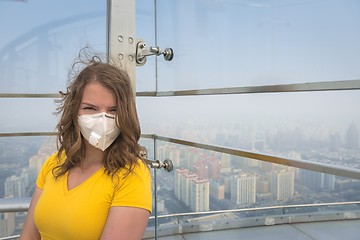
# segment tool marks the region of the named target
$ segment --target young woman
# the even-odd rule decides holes
[[[71,82],[64,96],[58,109],[61,117],[57,126],[58,132],[58,152],[51,156],[45,163],[36,181],[36,186],[20,238],[25,239],[87,240],[96,239],[142,239],[152,208],[151,178],[149,169],[140,157],[140,147],[138,143],[140,136],[140,128],[133,93],[128,75],[123,71],[107,63],[103,63],[97,58],[93,58],[90,62]]]

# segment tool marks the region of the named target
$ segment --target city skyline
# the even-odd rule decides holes
[[[157,155],[159,160],[172,159],[174,166],[174,171],[170,173],[164,172],[158,172],[158,191],[157,200],[159,205],[158,214],[168,214],[174,211],[184,212],[191,211],[203,211],[274,205],[279,204],[297,204],[314,202],[351,201],[357,199],[354,189],[360,190],[360,181],[322,173],[307,171],[245,158],[232,156],[174,144],[160,141],[157,145]],[[0,139],[3,143],[7,141],[7,151],[0,156],[0,168],[7,171],[0,172],[0,178],[4,180],[4,197],[30,197],[34,186],[37,173],[48,156],[56,150],[54,138],[44,137],[14,137]],[[300,150],[296,147],[274,150],[265,134],[262,142],[257,138],[240,138],[242,133],[223,132],[213,128],[205,134],[198,132],[202,129],[180,128],[176,131],[184,130],[183,137],[200,140],[205,139],[209,141],[217,140],[219,144],[231,146],[227,141],[240,142],[248,146],[254,151],[269,151],[273,154],[284,154],[291,159],[300,159],[306,156],[311,160],[324,161],[329,164],[339,164],[338,159],[342,159],[340,164],[350,167],[360,167],[360,162],[354,159],[360,159],[360,148],[353,146],[358,146],[359,136],[353,132],[358,129],[352,122],[344,131],[344,135],[348,134],[352,143],[340,142],[330,134],[328,140],[333,139],[332,145],[328,145],[327,149],[334,148],[331,153],[322,150],[321,144],[318,149],[314,146]],[[15,233],[21,229],[21,225],[24,215],[8,214],[6,218],[13,223],[10,229]],[[13,157],[11,161],[2,161],[13,153],[12,149],[18,149],[21,145],[23,150],[18,157],[24,154],[29,157],[20,161]],[[176,184],[176,173],[182,169],[188,174],[185,179],[189,179],[186,183]],[[145,141],[143,146],[148,147],[150,159],[153,155],[152,146]],[[293,135],[282,134],[282,141],[287,142]],[[39,146],[35,154],[26,153],[31,149],[33,153],[35,145]],[[338,153],[338,158],[333,157]],[[6,230],[8,236],[10,230]],[[296,143],[301,144],[301,140]],[[187,197],[183,197],[185,192]],[[206,138],[197,138],[201,136]]]

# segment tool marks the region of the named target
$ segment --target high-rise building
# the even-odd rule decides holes
[[[209,181],[206,179],[197,177],[195,178],[190,179],[190,186],[189,190],[190,194],[190,207],[193,211],[197,212],[202,211],[208,211],[209,209]]]
[[[38,174],[40,172],[41,168],[48,157],[50,156],[49,153],[38,153],[30,158],[28,162],[29,162],[29,167],[32,168],[36,169],[36,174]]]
[[[210,196],[214,198],[216,200],[223,200],[225,197],[225,185],[223,184],[219,184],[219,183],[215,181],[211,181],[210,184]]]
[[[15,231],[16,226],[15,217],[15,213],[0,213],[0,237],[7,237],[13,235]]]
[[[200,154],[198,150],[196,149],[191,149],[187,151],[186,151],[184,156],[185,160],[181,165],[185,168],[189,169],[190,171],[194,171],[194,166],[196,162],[200,159]]]
[[[26,197],[26,182],[24,178],[25,177],[13,175],[7,178],[6,179],[4,184],[5,188],[5,197],[10,197],[17,198]]]
[[[170,146],[166,144],[167,145],[162,145],[158,147],[157,154],[157,158],[160,159],[169,159],[170,157]]]
[[[326,189],[331,190],[335,189],[335,176],[333,175],[308,170],[304,169],[300,169],[299,174],[301,183],[306,186],[316,190],[321,190]]]
[[[182,181],[181,186],[182,184],[181,196],[181,200],[188,206],[190,206],[190,188],[191,180],[198,177],[196,173],[191,172],[187,172],[182,175]]]
[[[23,169],[20,175],[21,178],[23,179],[26,190],[25,197],[29,197],[32,196],[34,188],[34,187],[38,173],[37,173],[35,168],[29,168],[31,167]]]
[[[181,199],[182,187],[182,183],[183,183],[182,179],[184,174],[188,172],[188,170],[183,168],[181,169],[176,169],[174,175],[174,190],[175,196],[179,199]]]
[[[180,166],[180,150],[176,148],[173,148],[170,153],[170,160],[172,160],[174,167],[176,167]],[[160,157],[159,159],[161,159]]]
[[[295,176],[294,171],[288,169],[285,169],[281,170],[275,170],[271,172],[270,187],[270,189],[273,194],[278,201],[283,201],[291,199],[294,195],[294,180]]]
[[[174,182],[174,186],[175,196],[185,204],[195,211],[205,211],[209,210],[209,197],[210,191],[209,180],[202,178],[200,178],[197,174],[192,172],[187,169],[178,169],[175,171]]]
[[[221,172],[224,173],[231,172],[231,155],[222,153],[221,156]]]
[[[231,187],[231,176],[233,176],[229,173],[225,174],[223,174],[221,179],[222,183],[224,186],[225,198],[230,199]]]
[[[254,204],[256,201],[256,176],[254,175],[247,174],[243,173],[239,173],[241,174],[233,176],[231,178],[231,200],[238,205],[245,205]]]
[[[264,178],[257,178],[256,183],[256,192],[259,194],[269,193],[270,191],[270,181],[268,179]]]
[[[198,176],[194,173],[186,169],[180,169],[176,171],[175,178],[175,184],[174,188],[175,190],[175,195],[178,196],[178,199],[188,206],[190,206],[190,191],[189,193],[191,179],[193,178],[197,178]]]
[[[217,157],[212,157],[210,160],[210,162],[208,168],[208,177],[211,179],[215,180],[219,180],[221,175],[221,160]]]
[[[194,163],[194,167],[193,170],[200,178],[208,178],[208,173],[207,156],[203,155],[202,154],[202,158],[198,160]]]

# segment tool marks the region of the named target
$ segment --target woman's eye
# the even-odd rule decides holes
[[[117,109],[111,109],[110,112],[112,113],[116,113],[117,111]]]
[[[83,110],[97,110],[93,107],[83,107]]]

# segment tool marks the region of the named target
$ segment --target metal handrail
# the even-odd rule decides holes
[[[15,240],[19,239],[20,235],[14,235],[12,236],[11,236],[0,238],[0,240]]]
[[[0,93],[0,98],[60,98],[62,95],[59,93],[43,93],[45,94],[37,93]]]
[[[17,133],[0,133],[0,137],[21,137],[38,136],[55,136],[58,134],[55,132],[21,132]]]
[[[340,176],[356,179],[360,180],[360,169],[346,167],[327,164],[295,159],[281,157],[258,153],[232,148],[201,143],[179,139],[156,135],[148,134],[143,134],[141,138],[148,138],[168,142],[203,149],[243,157],[262,161],[293,167],[315,171]]]
[[[27,211],[30,204],[31,198],[32,197],[27,197],[25,198],[0,198],[0,213],[13,212],[25,212]]]
[[[285,205],[273,206],[259,207],[255,207],[238,209],[218,210],[214,211],[198,212],[191,212],[181,213],[169,214],[157,216],[159,219],[161,218],[176,217],[186,216],[203,215],[207,214],[205,215],[224,213],[246,212],[258,211],[267,210],[272,210],[281,209],[283,213],[284,213],[286,209],[296,208],[315,207],[323,207],[332,206],[349,205],[360,204],[360,201],[354,201],[350,202],[345,202],[323,203],[307,204]],[[154,219],[154,216],[151,216],[150,219]],[[360,205],[359,207],[359,212],[360,210]]]

